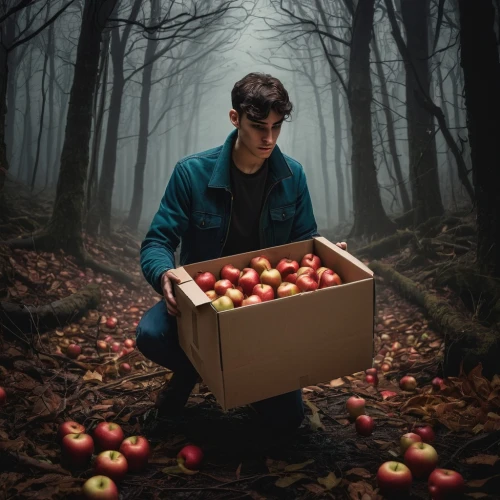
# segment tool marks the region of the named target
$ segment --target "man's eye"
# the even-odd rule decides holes
[[[282,124],[278,124],[272,127],[276,129],[282,128],[281,127]]]

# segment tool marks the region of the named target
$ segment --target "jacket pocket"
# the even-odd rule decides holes
[[[274,244],[277,245],[285,244],[289,242],[294,220],[296,209],[295,204],[270,209],[270,213],[274,236]]]
[[[222,221],[222,217],[218,215],[202,212],[197,211],[192,213],[192,218],[194,226],[198,229],[204,231],[211,229],[216,229],[221,227]]]

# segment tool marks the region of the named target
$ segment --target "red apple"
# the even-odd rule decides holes
[[[65,435],[70,434],[78,434],[85,433],[85,427],[79,423],[74,421],[65,421],[59,425],[58,430],[58,438],[61,442]]]
[[[119,367],[119,373],[123,376],[131,373],[132,369],[129,363],[121,363]]]
[[[435,391],[439,391],[440,390],[443,383],[443,379],[439,377],[435,377],[432,381],[432,386]]]
[[[111,351],[117,353],[121,350],[121,343],[116,341],[111,344]]]
[[[284,280],[285,281],[294,284],[296,283],[297,275],[297,273],[292,273],[288,274]]]
[[[390,371],[391,370],[391,366],[390,364],[386,362],[387,363],[383,363],[380,368],[382,372],[386,373]]]
[[[428,486],[429,492],[433,500],[450,500],[458,498],[462,493],[464,489],[464,480],[461,474],[452,470],[438,468],[432,471],[428,479]]]
[[[226,291],[229,289],[235,288],[232,282],[227,279],[223,279],[218,281],[217,281],[214,286],[214,291],[220,296],[224,296]]]
[[[182,448],[178,454],[177,457],[178,462],[185,466],[187,468],[191,470],[198,470],[200,466],[203,459],[203,451],[198,446],[194,445],[187,445]]]
[[[250,262],[250,268],[254,269],[259,275],[265,270],[268,270],[272,268],[270,261],[264,256],[258,256],[253,258],[252,258]]]
[[[374,421],[372,417],[368,415],[361,415],[356,418],[355,422],[355,426],[357,433],[363,436],[370,436],[372,433],[375,425]]]
[[[66,350],[66,353],[69,358],[75,359],[81,354],[82,350],[81,346],[73,343],[68,346]]]
[[[294,284],[285,281],[281,283],[276,292],[277,297],[280,298],[287,297],[295,294],[300,293],[300,289]]]
[[[412,473],[413,476],[417,478],[426,478],[435,468],[438,461],[438,456],[436,450],[431,445],[424,442],[418,442],[410,445],[404,455],[404,462],[408,467]]]
[[[377,376],[368,374],[368,375],[365,376],[365,380],[368,384],[376,386],[378,385],[378,378]]]
[[[146,438],[142,436],[131,436],[122,441],[119,451],[127,458],[128,468],[129,472],[135,472],[140,471],[145,468],[148,462],[150,454],[150,445]]]
[[[244,298],[244,296],[243,292],[235,288],[234,288],[226,290],[225,295],[231,299],[235,308],[240,307]]]
[[[94,472],[98,475],[106,476],[119,483],[125,476],[128,470],[128,465],[125,456],[119,452],[114,450],[107,450],[100,453],[96,458],[94,462]]]
[[[106,327],[110,329],[114,329],[117,325],[118,321],[116,317],[112,316],[113,317],[108,317],[106,321]]]
[[[389,461],[382,464],[379,468],[377,474],[377,484],[383,494],[388,497],[399,498],[406,496],[410,490],[412,482],[412,474],[408,467],[402,463],[394,461]]]
[[[134,339],[128,338],[126,339],[125,339],[123,343],[125,347],[130,348],[131,348],[135,347],[136,343],[136,341]]]
[[[242,306],[246,306],[254,304],[261,303],[262,301],[262,299],[257,295],[250,295],[242,301]]]
[[[257,284],[259,285],[255,285],[252,291],[252,295],[256,295],[260,297],[262,302],[263,302],[275,299],[275,294],[274,290],[270,285],[264,284]]]
[[[319,281],[319,287],[320,289],[328,287],[335,286],[342,284],[342,283],[339,276],[335,273],[331,273],[326,270],[321,275],[321,277]]]
[[[299,265],[297,261],[285,258],[284,258],[280,260],[276,266],[276,268],[280,273],[283,280],[290,274],[292,273],[296,273],[299,268]]]
[[[296,285],[300,290],[302,292],[313,291],[317,289],[318,287],[318,283],[310,276],[305,274],[298,276],[296,283]]]
[[[298,269],[297,274],[297,279],[302,275],[307,275],[311,277],[314,281],[319,282],[318,276],[316,272],[313,268],[305,266]]]
[[[228,265],[223,266],[220,272],[220,278],[222,279],[226,279],[228,280],[236,286],[238,283],[239,276],[241,271],[235,267],[231,264],[226,264]]]
[[[93,431],[94,440],[96,444],[97,449],[102,450],[118,450],[124,438],[124,434],[120,425],[112,422],[100,422]]]
[[[261,284],[265,284],[269,285],[276,291],[282,281],[281,275],[277,269],[270,269],[268,270],[264,270],[260,275],[260,280]]]
[[[377,369],[374,367],[373,367],[365,370],[365,373],[371,375],[377,376],[378,374]]]
[[[101,475],[90,477],[85,483],[81,489],[85,499],[90,500],[118,500],[119,496],[118,489],[113,480],[108,477]]]
[[[230,297],[224,295],[213,301],[212,302],[213,307],[219,312],[228,310],[233,309],[234,309],[234,305]]]
[[[100,340],[96,342],[97,349],[98,351],[103,352],[107,352],[109,349],[109,345],[104,340]]]
[[[90,435],[83,433],[70,433],[72,434],[67,434],[63,437],[61,445],[62,449],[63,461],[75,466],[82,466],[86,464],[92,456],[94,449],[94,443]]]
[[[322,266],[321,260],[318,256],[311,253],[307,253],[309,254],[304,255],[300,263],[300,266],[303,267],[307,266],[312,268],[316,270]]]
[[[422,442],[422,438],[418,435],[414,433],[410,432],[403,435],[400,439],[400,446],[402,455],[405,455],[404,454],[411,444],[418,442]]]
[[[219,297],[215,291],[213,290],[208,290],[210,291],[206,291],[205,293],[209,299],[213,300],[212,301],[217,299]]]
[[[322,266],[316,270],[318,277],[318,279],[321,279],[321,276],[323,272],[327,270],[332,274],[333,274],[333,270],[332,270],[329,268]]]
[[[421,437],[423,442],[428,443],[434,442],[435,438],[435,434],[431,426],[427,425],[425,426],[420,426],[413,429],[413,432]]]
[[[199,287],[205,292],[209,290],[213,289],[216,282],[216,278],[212,273],[199,271],[194,278],[194,280]]]
[[[358,396],[352,396],[347,400],[346,405],[347,410],[351,418],[355,419],[359,416],[365,414],[365,399]]]
[[[109,344],[111,344],[114,340],[113,336],[111,335],[107,335],[104,339],[105,342]]]
[[[407,375],[402,377],[399,383],[400,388],[403,390],[408,391],[413,391],[415,390],[417,386],[417,382],[415,378]]]
[[[252,294],[252,289],[253,291],[254,286],[260,283],[260,276],[255,269],[249,268],[244,268],[241,273],[238,281],[238,285],[242,288],[244,294],[248,296]]]
[[[7,395],[5,389],[2,387],[0,387],[0,406],[3,406],[5,403],[6,405]]]

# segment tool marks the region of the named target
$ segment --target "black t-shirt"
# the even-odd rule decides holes
[[[263,165],[258,171],[251,174],[247,174],[238,169],[232,160],[230,169],[231,189],[233,196],[231,219],[228,237],[223,250],[223,256],[232,255],[252,251],[260,248],[259,228],[259,222],[262,206],[268,183],[268,160],[266,159]]]

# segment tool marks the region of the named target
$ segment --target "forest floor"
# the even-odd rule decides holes
[[[197,384],[181,419],[157,421],[153,405],[157,392],[172,374],[144,358],[138,350],[122,354],[123,340],[135,338],[135,326],[143,313],[160,299],[143,279],[143,287],[127,286],[110,277],[77,266],[70,255],[11,249],[0,244],[0,301],[41,306],[77,292],[90,283],[100,284],[102,302],[79,319],[44,332],[23,330],[4,321],[0,343],[0,385],[7,390],[7,403],[0,407],[0,499],[78,498],[82,484],[92,475],[92,465],[76,470],[64,469],[56,436],[59,423],[72,419],[84,425],[89,434],[101,420],[120,423],[126,436],[145,435],[151,443],[152,455],[146,471],[127,475],[119,485],[120,498],[273,499],[302,499],[323,498],[368,500],[383,498],[377,489],[376,476],[379,465],[388,460],[402,461],[399,444],[400,436],[420,424],[431,424],[437,436],[432,444],[439,454],[439,466],[460,471],[466,482],[466,498],[500,498],[499,378],[488,381],[481,373],[481,365],[468,375],[446,378],[439,391],[432,388],[431,380],[440,373],[444,346],[441,334],[423,310],[400,296],[376,274],[376,306],[375,355],[384,349],[395,352],[389,372],[379,371],[378,387],[365,383],[365,373],[354,374],[303,389],[307,417],[296,436],[287,440],[271,435],[257,423],[248,406],[223,412],[206,385]],[[6,195],[21,223],[4,224],[1,230],[2,240],[26,234],[26,220],[36,228],[51,212],[51,199],[36,197],[9,182]],[[94,259],[114,265],[141,279],[138,256],[105,239],[85,238],[85,244]],[[358,436],[346,410],[346,400],[355,394],[366,398],[367,413],[375,419],[375,429],[370,437]],[[202,447],[205,457],[200,471],[192,476],[173,471],[178,451],[189,442]],[[458,310],[471,316],[460,297],[445,287],[432,290]],[[413,480],[410,499],[429,499],[426,480]],[[120,352],[97,352],[96,340],[106,338],[120,343]],[[415,392],[402,391],[397,383],[403,374],[413,375],[419,383]],[[378,260],[394,266],[411,251],[406,247]],[[68,344],[79,343],[84,349],[76,360],[65,355]],[[117,328],[107,328],[104,320],[112,315],[118,319]],[[133,371],[121,376],[118,366],[125,361]],[[446,258],[456,258],[452,251]]]

